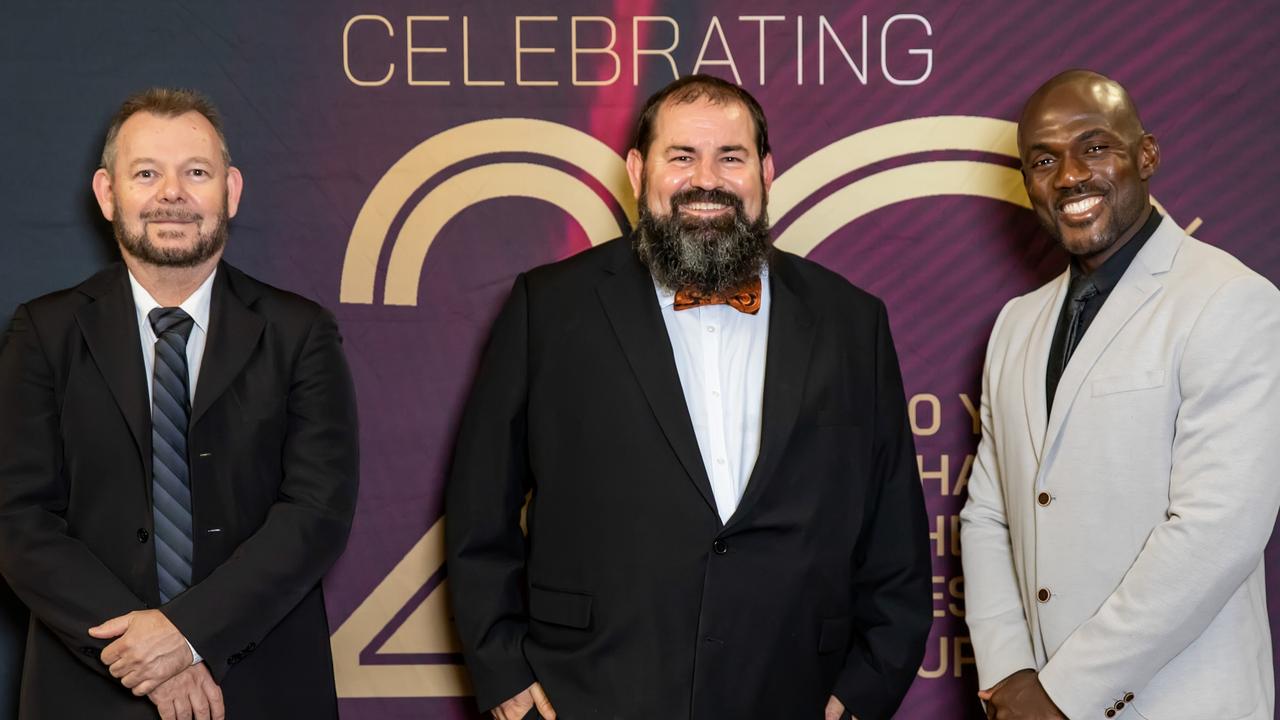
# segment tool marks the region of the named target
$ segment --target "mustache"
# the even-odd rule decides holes
[[[144,221],[153,222],[200,222],[204,220],[203,215],[189,210],[170,208],[159,208],[140,213],[139,217]]]
[[[1057,194],[1057,198],[1059,202],[1070,199],[1074,197],[1091,194],[1102,195],[1106,195],[1106,189],[1089,183],[1083,183],[1061,190]]]
[[[704,202],[724,205],[733,207],[738,214],[744,213],[743,201],[740,197],[726,190],[717,188],[713,189],[690,187],[673,194],[670,199],[672,212],[678,211],[683,205]]]

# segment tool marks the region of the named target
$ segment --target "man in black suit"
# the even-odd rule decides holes
[[[675,81],[647,101],[626,163],[641,210],[635,234],[520,276],[495,325],[463,418],[447,493],[448,569],[454,609],[478,703],[501,720],[530,716],[615,719],[888,718],[898,706],[918,670],[931,620],[929,542],[901,378],[883,303],[827,270],[770,246],[765,203],[773,172],[765,118],[756,100],[737,86],[703,75]],[[520,528],[527,497],[527,536]]]
[[[243,188],[210,103],[192,92],[154,89],[126,100],[111,125],[93,188],[104,216],[112,222],[123,260],[73,288],[36,299],[17,308],[0,352],[0,571],[32,612],[21,691],[20,718],[222,718],[336,718],[336,697],[320,579],[345,546],[355,503],[358,461],[353,388],[334,319],[309,300],[257,282],[219,259]]]

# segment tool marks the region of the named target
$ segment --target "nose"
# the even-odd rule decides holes
[[[721,185],[721,181],[716,167],[714,158],[701,158],[694,166],[692,175],[690,179],[691,185],[703,189],[718,189]]]
[[[1092,173],[1088,165],[1073,154],[1065,154],[1059,164],[1054,184],[1060,189],[1066,189],[1075,187],[1091,179]]]
[[[181,202],[185,201],[185,193],[180,178],[173,174],[168,174],[163,177],[160,187],[158,189],[158,200],[162,202],[169,203]]]

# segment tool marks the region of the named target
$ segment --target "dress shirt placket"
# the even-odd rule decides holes
[[[701,340],[704,386],[704,402],[710,447],[709,468],[713,491],[722,520],[727,519],[736,505],[736,496],[725,438],[725,416],[722,393],[721,350],[723,325],[720,321],[720,314],[725,308],[721,306],[695,308],[702,329]]]

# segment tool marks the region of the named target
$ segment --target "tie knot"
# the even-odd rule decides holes
[[[157,337],[161,337],[170,333],[175,333],[181,336],[182,340],[186,341],[194,323],[193,319],[179,307],[156,307],[149,312],[148,318]]]
[[[1079,303],[1084,302],[1097,295],[1099,291],[1089,276],[1080,275],[1072,279],[1069,289],[1069,299],[1073,302]]]

